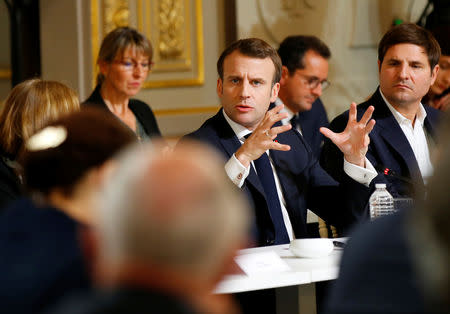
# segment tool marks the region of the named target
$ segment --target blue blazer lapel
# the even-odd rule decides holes
[[[230,157],[240,148],[241,144],[234,132],[228,123],[223,116],[222,110],[216,115],[217,121],[217,130],[220,142],[229,157]],[[246,180],[246,183],[250,183],[252,185],[263,195],[265,195],[263,188],[255,171],[253,167],[254,166],[250,166],[250,172]]]
[[[379,90],[374,96],[375,108],[373,117],[376,121],[376,128],[379,134],[391,147],[394,150],[401,156],[413,178],[419,174],[420,172],[418,164],[408,140],[404,134],[403,131],[380,95]],[[391,165],[382,165],[388,167]]]

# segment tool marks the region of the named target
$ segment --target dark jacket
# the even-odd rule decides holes
[[[370,189],[347,177],[344,183],[339,186],[320,166],[308,145],[300,134],[292,130],[277,135],[277,140],[281,143],[291,145],[291,150],[286,152],[278,151],[269,151],[281,185],[287,209],[294,231],[296,239],[307,237],[306,214],[308,208],[327,221],[345,229],[360,218],[369,196]],[[241,189],[248,199],[254,211],[254,217],[252,235],[258,246],[276,244],[280,244],[274,237],[274,224],[269,214],[265,193],[256,173],[252,166],[250,173]],[[221,109],[215,116],[209,119],[196,131],[186,136],[208,143],[221,152],[227,160],[237,151],[241,144],[232,129],[226,121]]]
[[[416,160],[412,149],[408,141],[401,128],[384,101],[378,89],[369,100],[357,106],[357,119],[359,120],[370,105],[374,106],[375,110],[372,117],[376,122],[373,131],[369,134],[370,140],[369,148],[366,156],[375,168],[379,171],[379,175],[372,181],[378,183],[386,183],[388,191],[395,197],[401,196],[406,197],[419,196],[424,187],[424,183],[420,173],[418,164]],[[342,167],[343,163],[343,155],[337,147],[328,139],[326,139],[321,155],[321,166],[339,182],[343,175]],[[440,115],[438,111],[428,106],[424,106],[427,114],[424,124],[427,133],[435,140],[435,131]],[[335,132],[341,132],[344,130],[348,120],[348,110],[334,119],[330,125],[330,129]],[[387,168],[391,171],[385,175],[383,170]]]
[[[128,105],[130,109],[133,113],[138,121],[140,122],[144,129],[146,134],[150,137],[160,137],[161,133],[157,124],[157,122],[152,110],[147,104],[139,100],[135,99],[130,99]],[[106,104],[102,98],[100,92],[100,85],[97,85],[95,89],[91,95],[81,104],[83,105],[94,106],[105,110],[113,114],[108,108]]]
[[[378,220],[361,225],[352,234],[347,244],[342,258],[339,276],[332,288],[325,313],[330,314],[342,314],[413,313],[429,313],[425,309],[425,301],[422,289],[424,284],[420,280],[415,267],[412,253],[407,238],[409,233],[407,221],[410,211],[401,211],[391,216],[383,217]]]
[[[23,188],[18,176],[16,174],[13,169],[8,166],[1,155],[0,157],[0,214],[3,210],[3,209],[13,201],[19,199],[23,194]]]
[[[62,212],[52,207],[38,207],[28,199],[22,199],[12,203],[0,216],[0,283],[0,303],[4,312],[9,314],[22,313],[37,313],[58,301],[64,296],[72,292],[88,289],[90,282],[82,257],[77,230],[81,226]]]
[[[325,109],[322,102],[319,97],[312,105],[311,110],[299,112],[298,117],[302,132],[303,137],[310,146],[316,158],[319,158],[322,148],[325,137],[320,133],[319,129],[322,127],[328,127],[329,123]]]

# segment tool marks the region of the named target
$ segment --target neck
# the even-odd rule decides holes
[[[203,280],[199,280],[186,272],[180,271],[174,271],[164,266],[149,263],[133,262],[128,261],[119,266],[116,270],[110,269],[113,273],[108,273],[107,280],[103,280],[99,283],[105,286],[120,287],[140,287],[152,291],[157,291],[174,296],[178,299],[182,300],[196,309],[203,313],[212,313],[216,314],[223,313],[232,313],[237,312],[235,305],[229,296],[221,295],[217,295],[212,293],[214,287],[213,283],[207,283]],[[100,267],[104,270],[108,267]]]
[[[410,104],[406,105],[391,104],[394,108],[396,110],[403,116],[410,120],[414,127],[415,120],[417,115],[419,111],[419,106],[420,102],[419,102],[413,105]]]
[[[283,93],[281,89],[280,90],[278,96],[286,107],[295,115],[298,113],[298,110],[291,105],[287,100],[287,98],[285,94]]]
[[[74,191],[71,196],[67,196],[60,191],[53,191],[49,193],[48,199],[49,203],[70,217],[78,222],[83,224],[90,225],[94,223],[93,207],[93,201],[92,192],[89,191],[85,191],[81,194],[80,191]]]
[[[101,86],[100,91],[101,96],[110,110],[115,113],[122,113],[127,111],[128,109],[129,97],[119,92],[108,84],[108,82],[104,82]]]

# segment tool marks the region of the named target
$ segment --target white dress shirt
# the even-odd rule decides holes
[[[281,113],[286,112],[288,115],[288,117],[284,119],[281,120],[282,125],[287,125],[291,123],[290,120],[294,117],[292,116],[297,115],[285,105],[283,109],[279,112]],[[297,116],[297,124],[296,129],[301,135],[302,133],[301,126],[299,121],[298,120],[298,113]],[[283,104],[282,100],[279,98],[278,97],[275,101],[275,105],[278,105],[276,106]]]
[[[241,163],[235,156],[234,153],[229,160],[225,165],[225,169],[227,174],[234,184],[241,188],[245,180],[248,176],[250,171],[250,167],[244,167]],[[291,241],[295,238],[292,225],[286,208],[286,203],[282,192],[280,183],[272,161],[267,150],[266,152],[268,155],[272,170],[276,186],[278,198],[279,198],[284,224],[286,228],[288,236]],[[251,132],[251,131],[233,121],[226,115],[225,111],[223,111],[224,117],[231,127],[241,143],[242,145],[245,140],[245,136]],[[256,173],[253,161],[252,160],[251,164]]]
[[[426,183],[428,178],[433,174],[433,166],[431,162],[429,145],[424,128],[424,122],[427,114],[422,104],[419,104],[419,109],[416,115],[414,127],[412,121],[405,117],[390,104],[380,90],[380,93],[387,106],[400,126],[412,149],[420,170],[424,182]]]

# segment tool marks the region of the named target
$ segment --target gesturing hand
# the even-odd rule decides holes
[[[235,153],[236,158],[241,162],[243,166],[248,167],[251,161],[258,159],[259,157],[269,149],[284,151],[290,150],[290,146],[278,143],[279,142],[274,141],[278,134],[282,133],[291,129],[291,124],[275,127],[271,127],[277,122],[287,117],[287,113],[279,113],[284,106],[283,105],[279,105],[267,112],[258,126],[253,131],[251,135]]]
[[[349,162],[359,166],[364,167],[365,163],[365,156],[367,152],[370,141],[368,134],[371,132],[375,124],[375,120],[371,119],[374,109],[373,105],[368,108],[359,122],[357,120],[357,115],[356,104],[353,102],[350,106],[349,115],[347,125],[344,131],[340,133],[335,133],[327,128],[320,128],[320,132],[334,143],[341,151],[344,155],[344,158]]]

